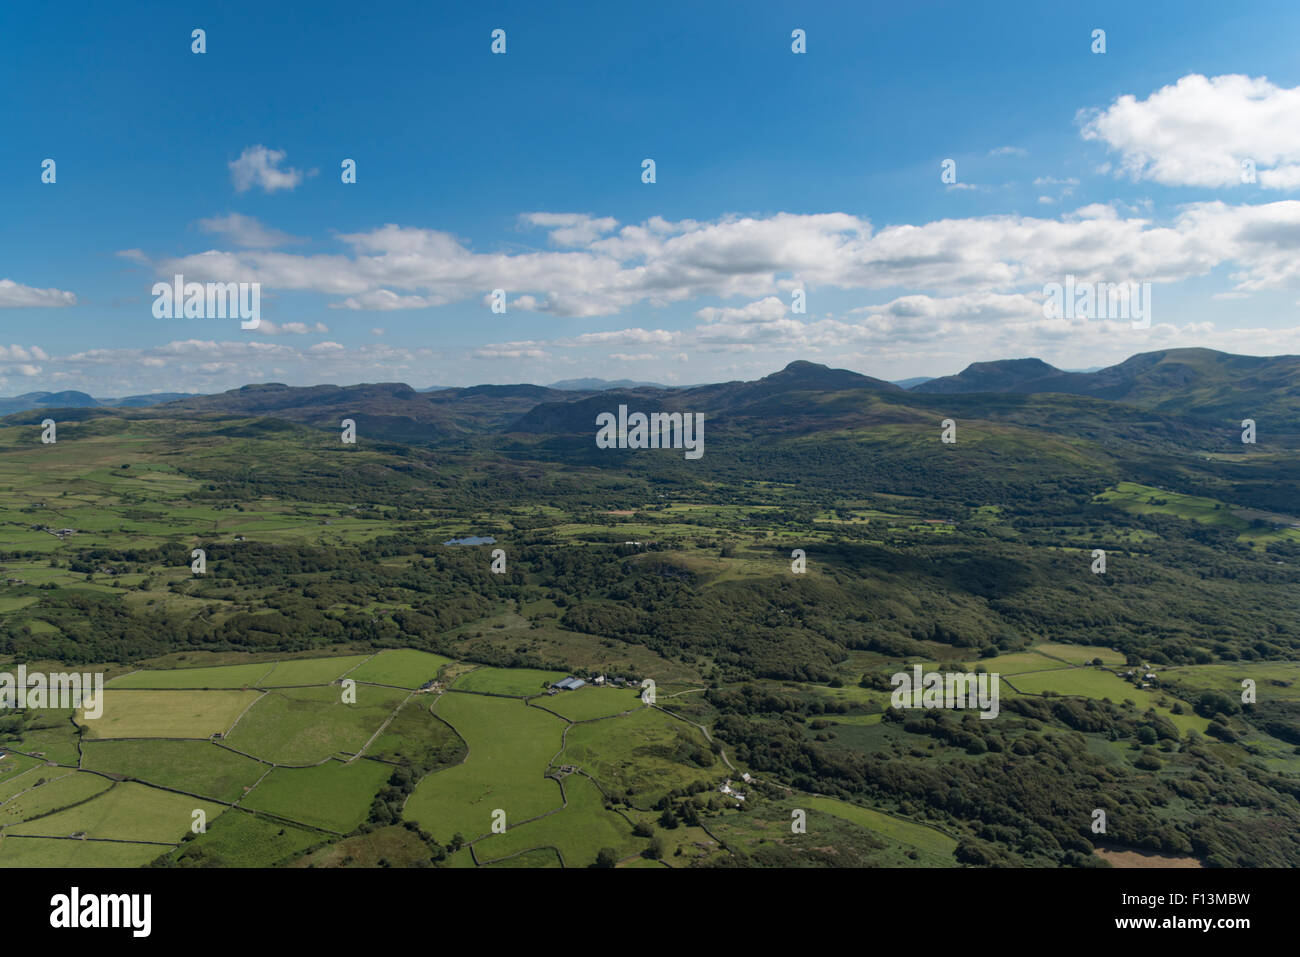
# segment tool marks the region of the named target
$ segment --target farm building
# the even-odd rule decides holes
[[[575,690],[585,685],[587,683],[583,680],[573,676],[569,676],[555,683],[554,687],[563,690]]]

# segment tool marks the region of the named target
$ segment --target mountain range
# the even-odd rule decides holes
[[[96,399],[82,392],[35,392],[0,401],[0,415],[51,409],[94,409],[141,416],[267,417],[318,426],[351,418],[369,436],[404,442],[435,442],[491,433],[588,433],[597,414],[623,404],[648,410],[705,412],[716,429],[740,424],[790,433],[930,418],[959,399],[965,415],[995,409],[1000,417],[1023,410],[1026,397],[1036,397],[1034,408],[1051,407],[1084,423],[1094,406],[1087,402],[1064,406],[1051,396],[1073,396],[1216,425],[1254,417],[1276,434],[1299,432],[1292,424],[1300,413],[1300,356],[1252,357],[1196,348],[1143,352],[1115,365],[1088,372],[1067,372],[1033,357],[973,363],[959,374],[916,382],[908,388],[856,372],[801,360],[758,380],[675,387],[621,380],[574,379],[545,386],[526,384],[490,385],[417,391],[403,382],[297,387],[274,383],[249,385],[218,394],[133,396],[120,399]]]

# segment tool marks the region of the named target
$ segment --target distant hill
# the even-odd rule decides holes
[[[96,398],[79,391],[46,392],[40,391],[12,397],[0,397],[0,416],[26,411],[48,408],[141,408],[195,396],[189,393],[161,393],[137,395],[120,398]]]
[[[296,388],[279,383],[250,385],[218,394],[192,397],[152,408],[149,413],[164,415],[180,413],[193,415],[271,417],[334,430],[345,417],[355,420],[359,433],[382,440],[417,443],[438,441],[493,431],[542,402],[570,394],[534,385],[484,385],[420,393],[403,383],[379,383],[348,386],[324,385]]]
[[[911,389],[923,383],[930,381],[934,377],[921,376],[897,380],[893,380],[893,384],[897,385],[901,388],[906,389]]]
[[[129,396],[118,399],[102,398],[98,400],[102,405],[121,408],[141,408],[179,400],[197,397],[200,394],[192,393],[155,393]]]
[[[1203,417],[1227,417],[1294,416],[1300,412],[1300,356],[1255,357],[1235,355],[1207,349],[1196,348],[1163,350],[1135,355],[1119,364],[1088,372],[1065,372],[1035,358],[973,363],[957,375],[937,378],[914,387],[912,392],[931,394],[1013,393],[1027,394],[1051,392],[1095,397],[1156,410]]]
[[[77,408],[98,407],[102,404],[90,395],[79,391],[63,391],[61,392],[33,392],[11,397],[0,397],[0,415],[6,415],[18,412],[47,408]]]
[[[577,434],[590,431],[597,413],[615,410],[619,404],[627,404],[631,410],[705,412],[717,426],[737,425],[749,420],[765,419],[784,431],[810,416],[822,424],[842,409],[810,397],[817,395],[851,392],[881,393],[904,396],[908,393],[893,384],[858,373],[801,360],[792,362],[781,370],[755,381],[738,381],[685,388],[643,388],[632,394],[625,390],[611,390],[574,399],[568,398],[539,405],[507,427],[510,432]],[[809,398],[799,399],[800,394],[808,394]]]
[[[657,383],[636,381],[627,379],[609,380],[598,378],[574,378],[551,383],[550,388],[565,391],[604,391],[614,389],[630,389],[646,387],[662,389],[671,387]]]

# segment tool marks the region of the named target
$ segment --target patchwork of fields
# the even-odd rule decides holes
[[[950,864],[954,842],[937,831],[823,796],[794,800],[778,790],[767,808],[758,781],[746,786],[757,816],[721,788],[741,771],[692,721],[644,703],[638,688],[594,687],[547,695],[544,686],[564,675],[536,670],[464,666],[443,656],[396,648],[368,655],[131,671],[111,681],[99,719],[79,711],[64,715],[68,750],[47,751],[51,727],[6,744],[0,771],[0,866],[136,867],[159,858],[237,866],[373,866],[380,861],[425,864],[439,852],[451,866],[592,867],[603,854],[618,866],[689,866],[757,846],[773,812],[802,803],[827,830],[861,829],[860,849],[905,862],[919,847],[924,864]],[[460,745],[457,761],[427,771],[408,792],[402,809],[406,827],[367,825],[374,801],[417,756],[446,746],[450,738]],[[706,821],[665,826],[657,809],[671,795],[694,795]],[[446,675],[458,675],[447,689],[416,690]]]

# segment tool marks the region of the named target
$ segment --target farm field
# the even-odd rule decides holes
[[[407,649],[382,651],[349,673],[348,677],[357,681],[388,685],[413,690],[436,678],[442,669],[452,663],[452,659],[426,652]]]
[[[328,684],[344,676],[367,660],[371,656],[360,655],[355,656],[295,659],[281,661],[259,682],[259,686],[267,688],[285,688]]]
[[[623,716],[576,725],[568,731],[566,748],[557,763],[578,765],[597,780],[608,793],[625,797],[638,807],[651,806],[670,790],[687,788],[694,783],[708,783],[726,776],[727,770],[714,755],[700,731],[655,709],[642,708]]]
[[[812,797],[806,802],[811,809],[852,822],[884,837],[911,848],[939,862],[946,862],[956,849],[957,840],[933,828],[899,819],[880,812],[828,798]],[[808,831],[812,833],[816,825],[815,817],[810,814]]]
[[[350,832],[364,821],[372,799],[392,773],[392,769],[382,763],[362,759],[349,763],[331,760],[314,767],[299,768],[277,767],[242,801],[240,806],[251,810],[268,812],[287,819],[341,833]]]
[[[605,810],[600,790],[592,781],[579,774],[565,776],[563,786],[567,805],[556,813],[509,828],[502,834],[492,834],[473,843],[474,855],[481,865],[530,850],[552,848],[558,853],[566,867],[584,867],[592,865],[602,848],[611,847],[621,860],[644,849],[646,842],[632,835],[632,825],[617,813]]]
[[[78,711],[78,723],[86,728],[86,737],[91,739],[136,738],[178,738],[201,739],[226,732],[240,716],[261,695],[256,691],[207,691],[200,693],[177,690],[111,690],[105,688],[101,717],[86,719],[84,709]]]
[[[544,694],[546,685],[560,680],[567,676],[562,672],[527,669],[509,669],[482,667],[466,673],[456,680],[452,686],[454,690],[521,697]]]
[[[271,763],[295,766],[316,764],[338,753],[355,753],[375,734],[406,697],[406,692],[374,686],[357,686],[356,703],[343,703],[339,687],[298,687],[268,691],[246,713],[225,740],[227,746]]]
[[[136,868],[145,866],[155,859],[164,848],[156,844],[50,839],[0,835],[0,868]]]
[[[504,810],[507,824],[523,821],[561,806],[559,784],[545,776],[552,756],[560,750],[564,721],[539,709],[527,707],[522,701],[451,692],[440,697],[434,712],[456,730],[469,746],[465,762],[425,777],[408,800],[405,816],[444,842],[459,834],[469,840],[491,833],[494,810]]]
[[[98,775],[52,768],[52,772],[44,784],[19,793],[0,804],[0,827],[9,827],[84,802],[112,787],[113,782]]]
[[[270,867],[293,860],[302,852],[326,840],[327,836],[321,832],[293,826],[255,813],[232,809],[221,815],[206,831],[187,844],[178,859],[182,866],[257,867]],[[155,848],[153,859],[168,853],[168,848]]]
[[[611,716],[645,707],[641,700],[639,690],[585,686],[574,691],[566,691],[555,695],[533,700],[533,704],[554,712],[574,722],[586,721]]]
[[[83,768],[130,777],[144,783],[178,790],[225,802],[235,802],[269,769],[266,765],[206,741],[186,741],[129,739],[117,740],[87,741],[83,743]]]
[[[193,811],[202,810],[210,823],[226,810],[224,806],[130,782],[124,782],[112,786],[92,799],[65,810],[7,827],[7,833],[54,837],[65,837],[82,833],[91,838],[143,842],[176,843],[191,829]]]
[[[257,687],[263,678],[267,677],[275,667],[274,663],[251,664],[165,670],[143,670],[119,676],[107,682],[107,687],[114,689],[241,689]]]

